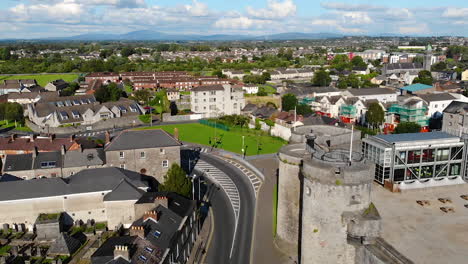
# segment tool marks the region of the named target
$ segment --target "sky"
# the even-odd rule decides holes
[[[63,37],[91,33],[104,33],[121,34],[138,30],[149,30],[177,34],[240,34],[259,35],[289,32],[319,33],[323,32],[347,35],[365,35],[398,34],[413,36],[468,36],[468,0],[349,0],[333,1],[311,0],[0,0],[0,39],[13,38],[34,38]]]

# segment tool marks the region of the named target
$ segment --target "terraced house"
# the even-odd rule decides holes
[[[101,103],[97,102],[94,95],[79,95],[81,96],[59,97],[43,100],[37,103],[28,105],[28,116],[31,121],[37,125],[43,127],[56,127],[70,125],[88,125],[110,119],[125,117],[136,117],[144,113],[144,109],[136,102],[128,99],[122,98],[118,101]]]

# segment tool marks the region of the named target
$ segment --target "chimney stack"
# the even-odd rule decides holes
[[[156,197],[154,201],[155,207],[158,207],[156,206],[161,205],[165,207],[166,208],[168,208],[168,200],[166,196],[158,196],[160,197]]]
[[[142,226],[132,226],[130,230],[130,236],[137,236],[144,239],[145,235],[145,228]]]
[[[143,216],[143,221],[145,221],[151,218],[152,219],[157,222],[159,219],[159,215],[154,209],[153,211],[149,211],[145,212],[145,214]]]
[[[109,144],[110,142],[110,134],[107,130],[105,133],[105,145]]]
[[[65,155],[66,151],[66,149],[65,145],[62,145],[61,148],[61,154],[64,155]]]
[[[126,246],[116,245],[114,249],[114,259],[118,259],[116,258],[121,257],[124,259],[128,261],[130,261],[130,257],[129,253],[128,246]]]

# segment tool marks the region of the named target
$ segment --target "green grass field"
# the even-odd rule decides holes
[[[4,80],[19,79],[35,79],[39,85],[43,87],[48,83],[55,80],[60,79],[62,79],[67,82],[71,82],[77,79],[79,75],[77,74],[33,74],[31,75],[16,75],[4,76],[0,76],[0,81]]]
[[[218,147],[226,150],[240,154],[242,154],[242,137],[244,134],[244,142],[247,156],[254,155],[276,153],[287,142],[279,138],[269,136],[264,132],[248,129],[233,128],[229,131],[218,129],[197,123],[193,123],[191,124],[168,125],[139,128],[137,129],[149,129],[160,128],[171,134],[174,134],[174,128],[178,127],[180,140],[205,145],[210,146],[209,140],[214,138],[216,136],[221,138],[221,143]],[[261,146],[261,150],[257,150],[258,142]]]
[[[272,86],[267,84],[265,85],[260,85],[259,88],[261,87],[265,89],[265,91],[269,94],[273,94],[277,92],[277,90]]]

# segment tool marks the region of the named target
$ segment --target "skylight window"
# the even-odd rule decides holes
[[[161,234],[161,232],[157,230],[152,234],[157,238],[160,238]]]
[[[152,253],[154,250],[153,249],[149,247],[145,247],[145,251],[146,251],[150,253]]]

